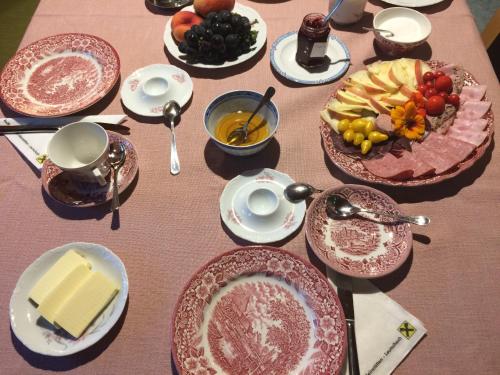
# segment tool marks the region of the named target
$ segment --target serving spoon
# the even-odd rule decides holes
[[[399,221],[406,222],[418,225],[426,225],[430,223],[430,218],[421,215],[417,216],[409,216],[386,212],[382,212],[370,210],[358,207],[353,205],[346,199],[340,195],[335,194],[327,197],[327,212],[335,216],[346,218],[362,212],[391,217],[395,218]]]
[[[284,191],[284,194],[287,199],[288,200],[293,203],[297,203],[305,199],[311,195],[315,193],[320,193],[324,191],[319,189],[318,189],[306,183],[302,183],[294,183],[287,186]]]
[[[271,86],[267,89],[265,93],[259,102],[256,108],[242,127],[237,128],[230,133],[227,137],[227,143],[230,145],[236,145],[244,143],[248,137],[248,127],[251,121],[256,114],[262,107],[265,103],[266,104],[275,93],[275,88]]]
[[[124,146],[122,142],[112,142],[110,146],[108,157],[108,161],[110,165],[113,170],[113,186],[112,207],[112,211],[117,211],[120,205],[119,201],[118,180],[118,176],[119,170],[123,165],[125,161],[126,157],[126,151]]]

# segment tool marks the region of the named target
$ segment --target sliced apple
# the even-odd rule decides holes
[[[320,115],[321,119],[327,123],[335,132],[340,134],[339,130],[338,129],[338,124],[339,120],[335,118],[331,117],[330,113],[327,109],[323,109],[325,110],[320,111]]]
[[[405,95],[401,92],[397,92],[397,93],[381,98],[381,101],[387,104],[392,105],[403,105],[408,101],[409,97]]]
[[[344,90],[342,89],[337,91],[336,96],[336,97],[340,102],[348,104],[358,105],[362,105],[366,103],[368,99],[355,94],[350,91]]]
[[[371,94],[384,93],[385,89],[377,85],[373,82],[368,74],[368,70],[361,70],[349,76],[349,79],[353,85],[361,86],[367,93]]]
[[[401,85],[395,83],[391,81],[389,77],[389,73],[393,64],[393,61],[379,61],[367,66],[368,74],[371,80],[378,86],[382,87],[386,91],[390,93],[396,93]]]

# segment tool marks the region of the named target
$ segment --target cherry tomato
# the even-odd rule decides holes
[[[455,94],[451,94],[448,96],[447,103],[448,103],[454,106],[458,109],[458,108],[460,104],[460,99],[459,95]]]
[[[435,88],[431,88],[427,89],[424,95],[427,99],[428,99],[433,96],[435,96],[439,93],[438,92]]]
[[[432,81],[435,77],[434,73],[430,71],[429,71],[425,73],[424,73],[423,77],[423,81],[425,82]]]
[[[446,76],[441,76],[436,79],[435,84],[435,88],[439,91],[443,91],[448,93],[449,95],[452,91],[453,87],[453,83],[450,77]]]
[[[434,88],[434,81],[433,80],[425,82],[425,86],[428,88]]]
[[[438,95],[442,97],[445,101],[446,103],[448,100],[448,94],[446,92],[442,91],[438,92]]]
[[[426,89],[427,91],[427,86],[424,84],[419,84],[417,88],[417,89],[420,93],[425,94]]]
[[[445,73],[441,71],[436,71],[434,74],[434,76],[437,80],[437,78],[445,75]]]
[[[445,108],[445,102],[444,100],[441,96],[435,95],[429,98],[426,104],[426,113],[432,116],[438,116],[442,114],[444,112]]]

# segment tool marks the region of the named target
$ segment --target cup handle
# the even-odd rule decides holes
[[[106,182],[105,176],[99,168],[94,168],[92,172],[94,176],[97,180],[100,185],[103,186],[107,185],[107,180]]]

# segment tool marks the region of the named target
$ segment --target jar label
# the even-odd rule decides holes
[[[311,51],[310,57],[313,58],[321,58],[325,56],[326,55],[327,43],[328,42],[317,42],[319,43],[314,43],[313,47]]]

